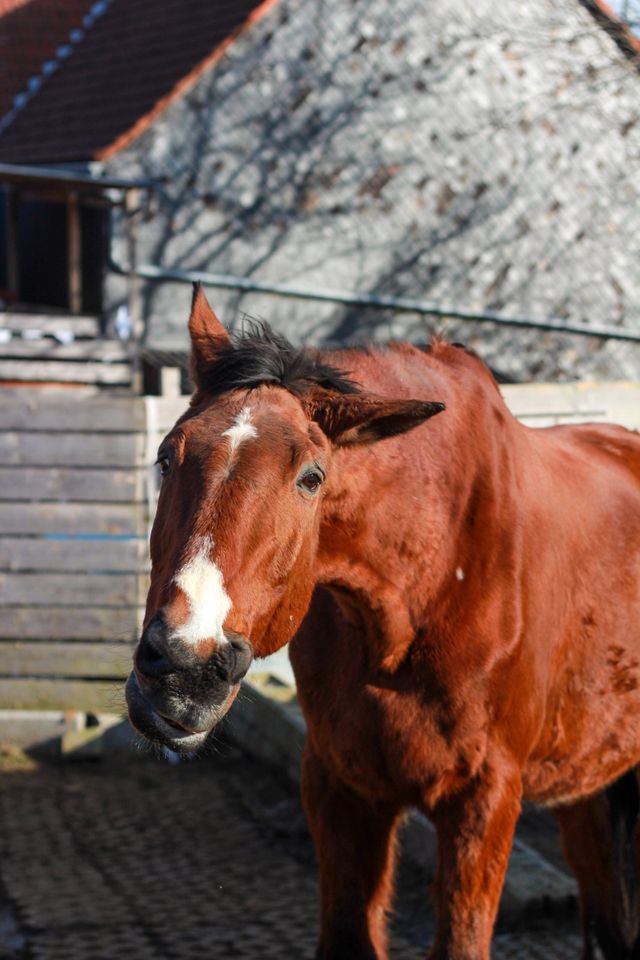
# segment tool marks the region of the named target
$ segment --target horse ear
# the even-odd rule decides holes
[[[446,408],[442,402],[411,400],[389,400],[377,397],[331,394],[324,397],[314,397],[306,404],[308,413],[336,446],[343,446],[372,443],[385,438],[405,433]]]
[[[201,283],[194,283],[191,310],[188,325],[191,342],[191,359],[192,375],[197,386],[201,382],[201,376],[214,360],[220,349],[230,342],[229,334],[212,309],[207,300]]]

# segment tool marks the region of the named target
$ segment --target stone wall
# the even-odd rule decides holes
[[[640,328],[640,107],[640,80],[637,69],[579,3],[450,0],[438,4],[415,0],[284,0],[232,45],[225,57],[108,166],[111,174],[160,178],[156,213],[140,225],[140,261],[167,267],[235,274],[260,280],[418,297],[440,303],[541,317],[552,315],[579,322]],[[432,321],[416,316],[212,290],[210,298],[229,325],[240,324],[243,313],[264,317],[295,340],[321,341],[397,337],[425,340],[433,329],[472,343],[495,366],[514,378],[640,377],[640,346],[450,321]],[[190,291],[176,283],[145,286],[145,308],[152,343],[183,344]],[[109,290],[114,309],[125,290],[114,278]],[[115,222],[114,256],[126,260]]]

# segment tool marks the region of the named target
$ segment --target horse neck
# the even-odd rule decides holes
[[[512,553],[512,531],[505,529],[504,520],[515,495],[514,473],[517,469],[518,428],[484,369],[476,376],[439,380],[436,398],[445,400],[447,411],[409,434],[357,450],[338,453],[340,480],[326,500],[320,529],[318,582],[337,590],[368,622],[379,646],[378,663],[385,669],[392,669],[402,661],[421,624],[445,608],[453,588],[470,575],[472,569],[482,568],[489,574]]]

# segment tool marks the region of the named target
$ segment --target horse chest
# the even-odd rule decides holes
[[[338,684],[327,673],[297,669],[298,691],[307,722],[310,745],[335,775],[358,792],[378,800],[385,800],[429,808],[448,788],[472,777],[480,767],[486,753],[486,721],[478,722],[473,706],[468,704],[445,719],[434,707],[424,704],[417,692],[391,690],[357,681],[348,684],[342,676]]]

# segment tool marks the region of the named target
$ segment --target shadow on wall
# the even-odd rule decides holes
[[[391,7],[376,0],[366,9],[338,0],[324,0],[314,5],[285,0],[230,48],[229,54],[112,164],[118,172],[162,179],[159,213],[140,229],[141,262],[284,282],[406,296],[515,313],[629,324],[631,307],[640,298],[628,259],[640,254],[640,224],[629,200],[637,194],[626,159],[640,137],[640,126],[628,126],[638,79],[632,68],[582,8],[520,11],[517,32],[508,10],[456,0],[444,10],[405,0]],[[433,327],[417,316],[224,293],[215,299],[227,319],[239,323],[243,311],[265,316],[292,338],[316,342],[399,336],[425,340]],[[630,375],[640,364],[633,351],[608,356],[606,345],[528,332],[495,330],[448,323],[445,333],[490,342],[491,361],[507,351],[516,376]],[[147,284],[144,295],[151,337],[183,337],[188,293],[176,286]]]

